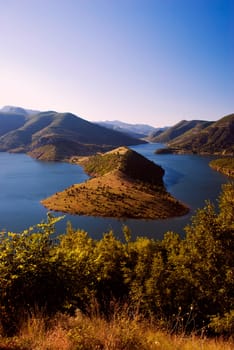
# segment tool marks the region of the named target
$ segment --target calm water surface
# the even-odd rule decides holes
[[[63,233],[68,220],[72,222],[73,227],[83,229],[89,233],[93,238],[101,238],[103,233],[113,229],[117,237],[122,237],[121,233],[123,224],[128,225],[132,231],[133,238],[140,235],[161,239],[166,231],[172,230],[183,235],[183,227],[187,224],[197,208],[203,207],[207,198],[215,202],[220,192],[222,184],[228,181],[227,177],[212,170],[207,164],[214,157],[204,157],[193,155],[154,155],[155,148],[163,147],[159,144],[148,144],[131,147],[136,151],[165,168],[164,181],[168,191],[178,199],[187,204],[191,210],[189,214],[183,217],[163,220],[120,220],[116,219],[66,215],[65,219],[56,225],[58,233]],[[23,154],[0,153],[0,231],[5,230],[18,232],[46,219],[47,210],[40,204],[40,200],[75,183],[83,182],[88,178],[81,167],[64,163],[37,161]]]

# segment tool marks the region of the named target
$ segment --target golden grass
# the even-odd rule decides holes
[[[113,171],[100,177],[90,179],[84,183],[74,185],[63,191],[57,193],[42,201],[43,205],[50,210],[65,212],[72,214],[97,216],[112,217],[122,217],[148,219],[155,219],[172,217],[186,214],[188,210],[184,205],[180,203],[169,194],[161,189],[154,188],[132,180],[121,175],[120,171]]]
[[[209,164],[211,168],[224,174],[230,177],[234,178],[234,157],[226,157],[224,158],[219,158],[211,161]]]
[[[188,208],[173,197],[165,190],[162,180],[163,170],[159,167],[135,152],[132,151],[125,147],[120,147],[109,152],[88,158],[78,159],[73,158],[69,160],[74,163],[78,162],[84,166],[86,171],[94,177],[81,184],[76,184],[68,188],[61,192],[55,194],[41,202],[44,206],[50,210],[64,212],[79,215],[86,215],[108,217],[150,219],[159,219],[183,215],[188,212]],[[128,167],[135,169],[134,171],[129,171]],[[146,174],[152,172],[150,177]]]
[[[210,339],[202,338],[194,336],[186,337],[182,335],[172,335],[168,332],[162,331],[155,325],[139,319],[139,317],[129,318],[125,312],[119,313],[115,313],[112,319],[108,321],[99,315],[93,316],[90,318],[78,312],[75,317],[71,317],[63,315],[59,315],[52,320],[45,322],[44,317],[32,317],[23,323],[18,336],[13,338],[8,338],[0,337],[0,350],[7,350],[139,350],[234,350],[234,340]]]

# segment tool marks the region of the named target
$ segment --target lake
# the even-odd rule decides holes
[[[121,238],[122,226],[126,224],[131,229],[133,238],[137,236],[146,236],[161,239],[169,229],[184,235],[183,227],[187,224],[197,208],[203,207],[207,198],[216,203],[222,184],[228,181],[227,177],[211,169],[208,164],[213,157],[193,155],[176,155],[172,154],[162,155],[153,154],[156,148],[161,148],[162,144],[145,144],[130,147],[161,166],[165,169],[164,181],[169,192],[178,199],[188,205],[191,210],[189,214],[183,217],[161,220],[137,220],[133,219],[121,220],[109,218],[104,218],[66,215],[65,219],[56,225],[57,233],[64,233],[67,221],[71,221],[73,227],[87,231],[91,237],[99,239],[103,233],[113,229],[116,236]],[[88,177],[80,166],[65,163],[51,162],[44,162],[33,159],[24,154],[11,154],[0,151],[0,231],[6,230],[15,232],[19,232],[46,219],[47,210],[40,204],[40,200],[73,184],[85,181]]]

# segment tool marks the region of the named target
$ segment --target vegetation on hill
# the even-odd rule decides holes
[[[146,125],[132,125],[115,121],[115,122],[92,123],[78,117],[70,113],[58,113],[53,111],[41,112],[26,110],[19,108],[9,106],[0,110],[0,151],[19,152],[25,152],[33,157],[46,160],[51,160],[66,161],[72,157],[79,156],[85,156],[93,154],[97,152],[105,152],[116,147],[124,145],[126,146],[145,142],[137,137],[144,137],[149,133],[147,140],[151,142],[157,142],[168,143],[170,150],[176,153],[192,153],[211,154],[234,155],[234,114],[231,114],[215,122],[196,120],[187,121],[183,120],[172,127],[160,129],[158,130]]]
[[[197,120],[187,121],[182,121],[156,136],[152,135],[149,141],[167,143],[168,148],[161,149],[156,151],[157,154],[174,153],[185,154],[183,153],[204,154],[212,154],[229,155],[234,156],[234,114],[231,114],[222,118],[216,122],[201,121]]]
[[[168,143],[169,147],[178,149],[178,153],[184,152],[188,153],[211,154],[234,155],[234,114],[230,114],[213,123],[207,127],[200,129],[194,131],[194,129],[191,130],[173,140]]]
[[[59,192],[42,201],[43,205],[50,210],[65,212],[73,214],[84,215],[112,217],[120,217],[149,219],[164,218],[183,215],[188,212],[188,208],[173,197],[167,192],[164,186],[163,181],[164,170],[159,166],[145,158],[136,152],[125,147],[122,147],[104,154],[99,154],[85,159],[82,163],[86,172],[94,177],[82,184],[75,184],[61,192]]]
[[[101,154],[90,157],[83,162],[85,171],[90,175],[99,176],[103,175],[110,172],[114,170],[118,170],[122,172],[133,179],[143,181],[149,183],[153,185],[163,186],[163,179],[164,171],[162,167],[147,159],[143,156],[136,152],[126,147],[122,147],[114,150],[101,155]]]
[[[200,130],[206,127],[211,124],[212,124],[212,122],[197,120],[193,120],[189,121],[185,120],[180,121],[180,122],[173,126],[168,128],[164,131],[160,133],[157,132],[152,134],[148,138],[149,141],[152,142],[166,143],[171,141],[191,130],[192,133],[198,130]]]
[[[228,176],[233,177],[234,177],[234,158],[230,158],[229,156],[228,158],[224,157],[226,158],[221,158],[213,160],[208,164],[213,168],[213,169],[223,173]]]
[[[216,213],[213,205],[208,202],[204,208],[198,210],[191,223],[185,228],[186,234],[184,239],[172,232],[166,233],[162,241],[140,237],[132,242],[130,230],[124,226],[125,241],[118,240],[111,231],[103,235],[101,241],[90,238],[86,232],[74,229],[68,224],[66,233],[53,240],[54,226],[59,219],[48,214],[48,222],[39,224],[20,233],[2,232],[0,246],[0,282],[1,288],[0,301],[1,323],[1,335],[13,335],[22,330],[28,315],[43,313],[45,325],[36,318],[30,320],[41,326],[28,341],[36,341],[41,331],[46,337],[44,341],[63,339],[70,344],[67,349],[75,348],[92,349],[160,349],[159,345],[165,340],[154,328],[167,330],[172,333],[194,334],[210,336],[215,335],[232,336],[234,331],[234,280],[233,276],[234,266],[234,183],[224,185],[219,201],[219,209]],[[119,340],[120,345],[109,343],[110,347],[104,341],[104,335],[101,339],[102,328],[107,342]],[[183,342],[181,337],[181,343],[177,345],[177,349],[183,349]],[[33,349],[30,344],[22,349]],[[53,320],[57,316],[56,329]],[[28,329],[33,326],[28,323]]]
[[[144,143],[138,139],[128,135],[96,125],[78,117],[70,113],[59,113],[52,111],[45,112],[33,113],[32,115],[20,113],[16,114],[12,112],[0,112],[0,124],[1,128],[0,141],[0,151],[21,152],[26,152],[30,155],[36,158],[48,160],[66,160],[73,156],[80,156],[93,154],[100,151],[106,151],[122,145],[130,145]]]

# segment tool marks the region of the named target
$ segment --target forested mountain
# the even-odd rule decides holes
[[[21,152],[26,152],[36,158],[51,160],[60,160],[79,155],[89,155],[101,151],[106,151],[119,146],[138,144],[144,142],[117,131],[108,129],[87,121],[70,113],[58,113],[54,111],[41,112],[29,111],[15,107],[12,108],[8,107],[0,111],[0,151]]]

